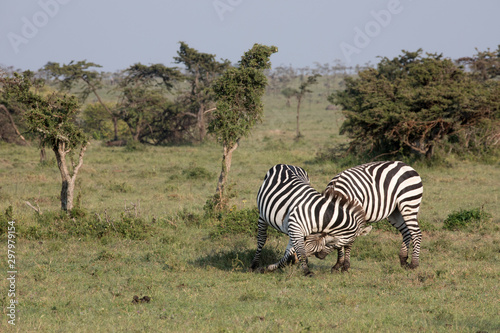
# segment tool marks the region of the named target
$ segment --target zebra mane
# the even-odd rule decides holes
[[[340,200],[340,205],[342,206],[347,205],[350,210],[356,215],[362,214],[361,215],[365,221],[365,214],[364,210],[362,206],[356,199],[352,200],[346,196],[342,193],[338,191],[332,186],[328,186],[322,193],[324,197],[332,201],[336,200]]]
[[[321,194],[325,197],[331,200],[333,200],[337,198],[338,197],[343,197],[347,199],[347,198],[345,195],[338,191],[332,186],[327,186],[327,187]]]

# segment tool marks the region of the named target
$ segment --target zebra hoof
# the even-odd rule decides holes
[[[248,271],[251,272],[258,273],[262,274],[266,272],[266,268],[262,267],[258,268],[249,268]]]
[[[407,270],[412,269],[415,267],[412,267],[412,265],[406,262],[402,263],[404,262],[401,262],[401,267]]]
[[[338,263],[334,265],[334,267],[333,265],[331,269],[331,273],[335,273],[340,271],[341,266],[342,265]]]
[[[314,273],[310,271],[306,271],[304,275],[307,277],[314,277]]]
[[[416,269],[419,265],[418,263],[414,263],[412,262],[411,264],[407,265],[407,268],[411,270]]]

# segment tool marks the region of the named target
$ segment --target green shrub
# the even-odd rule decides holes
[[[144,144],[140,142],[133,140],[128,140],[126,145],[125,147],[125,151],[130,152],[143,152],[147,150],[147,146]]]
[[[116,229],[116,230],[122,237],[134,240],[141,240],[146,239],[149,235],[150,227],[151,225],[147,223],[144,219],[137,217],[133,217],[125,216],[123,213],[120,220],[113,223]]]
[[[204,214],[204,218],[207,219],[212,219],[221,220],[223,217],[227,200],[226,198],[222,203],[218,194],[212,196],[207,199],[203,208]]]
[[[490,214],[486,213],[482,208],[473,208],[475,209],[466,210],[462,209],[459,211],[451,213],[444,221],[444,229],[451,230],[462,230],[467,228],[473,225],[475,226],[479,226],[481,222],[489,218],[490,218]]]
[[[224,235],[229,234],[246,234],[255,238],[257,234],[257,223],[259,215],[257,208],[245,209],[239,210],[235,207],[232,207],[229,211],[223,213],[220,222],[209,235],[213,238],[217,238]]]
[[[14,220],[13,215],[13,210],[12,206],[10,206],[6,209],[5,213],[0,215],[0,235],[5,235],[7,234],[8,226],[9,226],[8,223],[9,222]]]
[[[100,238],[107,234],[110,230],[111,226],[109,222],[102,220],[99,216],[95,215],[93,217],[77,219],[75,218],[70,218],[65,221],[65,230],[70,236],[85,237],[87,236],[95,238]]]
[[[142,218],[123,213],[120,217],[115,219],[108,217],[102,218],[98,213],[90,214],[80,209],[74,209],[68,214],[62,211],[46,212],[42,215],[37,215],[33,225],[25,227],[21,227],[19,231],[21,237],[34,240],[45,239],[52,239],[72,237],[80,237],[101,238],[107,236],[116,236],[136,240],[140,240],[148,238],[154,231],[155,226]]]
[[[187,167],[189,168],[182,170],[182,174],[185,178],[189,180],[208,179],[212,179],[213,177],[212,173],[211,173],[203,167]]]
[[[242,234],[247,235],[253,238],[257,236],[259,212],[256,207],[252,208],[238,209],[233,206],[230,210],[220,212],[218,220],[221,221],[216,224],[212,231],[210,233],[210,237],[217,238],[227,235]],[[267,229],[268,236],[272,235],[276,236],[280,234],[278,231],[271,227]]]

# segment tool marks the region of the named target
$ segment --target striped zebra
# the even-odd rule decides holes
[[[251,265],[251,270],[255,270],[259,265],[261,252],[267,238],[267,229],[269,225],[281,232],[289,235],[290,240],[283,257],[279,262],[268,266],[267,270],[271,271],[284,266],[288,260],[292,260],[296,254],[305,275],[312,275],[308,267],[307,256],[313,254],[323,259],[330,250],[343,248],[349,249],[357,236],[365,231],[364,211],[358,202],[349,200],[339,192],[332,190],[321,194],[311,187],[306,171],[299,167],[288,165],[278,164],[271,168],[267,173],[257,196],[257,204],[259,211],[257,249],[256,253]],[[341,269],[348,270],[350,264],[347,255]]]
[[[402,244],[399,255],[401,265],[412,269],[419,266],[419,256],[422,234],[418,224],[417,216],[422,199],[423,187],[419,174],[412,168],[403,162],[395,161],[375,162],[365,164],[348,169],[335,176],[328,184],[325,191],[336,190],[352,200],[358,200],[364,209],[366,222],[376,222],[387,218],[392,225],[399,230],[403,238]],[[344,255],[339,248],[337,264],[331,270],[337,270],[341,267]],[[413,245],[411,264],[407,264],[410,241]]]

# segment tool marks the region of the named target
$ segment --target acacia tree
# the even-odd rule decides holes
[[[83,163],[83,158],[88,145],[88,139],[81,129],[77,127],[74,121],[79,105],[77,98],[73,96],[53,94],[46,96],[36,93],[30,90],[32,84],[27,75],[16,75],[12,78],[5,79],[4,88],[9,96],[15,98],[26,106],[25,118],[30,131],[39,136],[41,146],[50,148],[54,151],[58,167],[60,171],[62,181],[61,196],[61,210],[66,211],[73,209],[74,189],[77,175]],[[74,161],[74,154],[78,150],[78,160]]]
[[[286,106],[289,107],[291,106],[290,101],[291,98],[295,96],[297,90],[293,88],[289,87],[287,87],[281,91],[281,93],[286,99]]]
[[[198,140],[203,141],[207,133],[206,124],[206,114],[212,110],[215,103],[213,93],[211,86],[214,80],[230,66],[229,61],[225,60],[222,62],[215,61],[215,55],[200,52],[190,47],[184,42],[180,42],[180,50],[177,52],[178,56],[174,57],[175,63],[184,64],[186,68],[187,74],[185,78],[188,82],[190,86],[190,90],[183,94],[181,98],[182,103],[186,106],[187,110],[185,114],[196,119],[198,130]]]
[[[485,81],[490,79],[494,79],[500,75],[500,45],[498,45],[497,50],[493,51],[488,50],[486,51],[480,51],[476,49],[477,54],[471,57],[463,57],[458,59],[457,62],[462,65],[465,65],[468,69],[472,71],[475,76],[481,81]]]
[[[225,208],[225,187],[232,160],[232,154],[238,146],[241,138],[247,136],[255,124],[262,119],[263,107],[261,98],[265,92],[267,81],[264,70],[271,67],[270,56],[277,51],[277,47],[256,44],[244,54],[236,67],[227,69],[215,82],[213,88],[216,100],[216,109],[209,124],[209,131],[214,134],[223,147],[222,168],[219,178],[216,191],[216,198],[219,208]]]
[[[45,65],[43,69],[47,72],[60,83],[61,90],[65,91],[69,91],[81,80],[84,84],[83,90],[80,93],[81,101],[85,101],[90,94],[94,94],[100,104],[109,115],[113,123],[114,135],[114,141],[118,140],[118,124],[119,116],[117,111],[110,108],[102,99],[98,91],[101,86],[102,77],[100,73],[89,69],[102,67],[97,64],[84,60],[76,62],[72,61],[68,64],[61,65],[55,62],[50,62]]]
[[[436,146],[445,143],[453,145],[471,142],[471,136],[475,137],[477,142],[487,140],[493,134],[490,130],[481,135],[476,129],[486,120],[492,129],[498,128],[499,108],[498,92],[500,85],[496,82],[480,82],[457,66],[449,59],[443,59],[441,55],[429,54],[424,58],[419,50],[415,52],[404,51],[402,55],[393,59],[383,58],[376,68],[369,68],[359,72],[358,77],[347,77],[345,90],[334,93],[328,98],[330,102],[340,104],[344,109],[345,121],[341,127],[341,133],[346,133],[351,139],[350,150],[378,156],[392,154],[433,156]]]
[[[169,68],[161,64],[155,64],[148,66],[139,63],[131,66],[126,70],[127,75],[120,85],[121,91],[120,101],[118,107],[120,118],[125,121],[130,130],[132,137],[134,141],[142,141],[148,131],[151,135],[157,129],[153,129],[153,124],[158,122],[164,115],[165,111],[171,103],[165,94],[173,88],[173,82],[181,78],[180,72],[174,68]]]
[[[309,88],[311,85],[317,83],[317,79],[322,75],[316,74],[308,77],[306,81],[301,84],[298,89],[288,88],[282,91],[283,95],[288,98],[294,96],[297,100],[296,123],[296,139],[300,139],[301,135],[299,127],[300,113],[300,108],[303,97],[308,93],[313,92]]]
[[[0,69],[0,140],[4,140],[7,142],[12,142],[29,146],[31,144],[24,137],[21,132],[25,132],[26,128],[24,117],[25,108],[22,103],[19,103],[16,98],[9,97],[3,86],[10,80],[6,79],[12,75],[7,76],[7,73]],[[30,71],[25,71],[24,75],[30,80],[33,87],[37,92],[44,84],[44,80],[35,77],[34,73]]]

